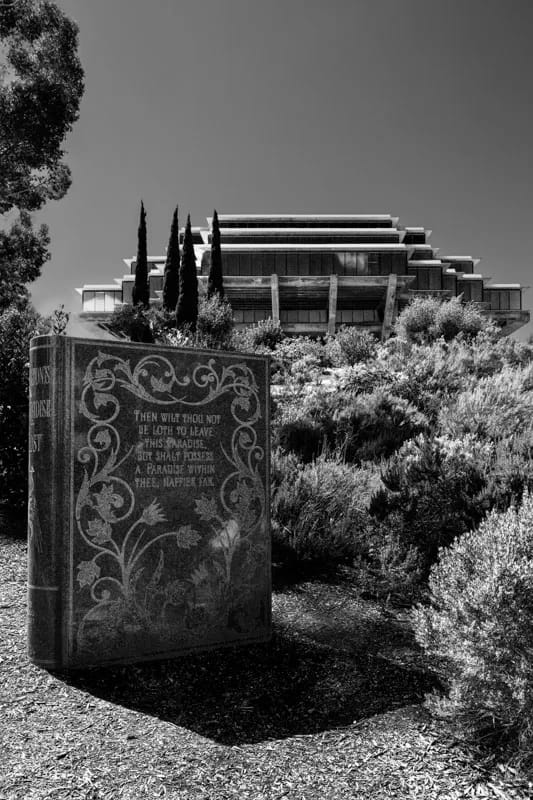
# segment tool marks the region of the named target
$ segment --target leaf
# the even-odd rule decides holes
[[[101,407],[110,403],[117,403],[116,398],[112,395],[106,393],[100,392],[95,392],[94,397],[94,405],[96,409]]]
[[[93,502],[89,495],[90,485],[88,475],[86,470],[84,470],[84,475],[82,483],[78,495],[78,500],[79,508],[82,508],[86,505],[91,507],[93,506]]]
[[[146,586],[146,590],[147,596],[156,588],[160,581],[163,570],[164,564],[164,554],[162,549],[160,552],[158,563],[150,580]]]
[[[88,534],[96,544],[103,544],[111,540],[112,536],[112,529],[108,522],[100,518],[95,518],[97,519],[90,520],[88,524]]]
[[[235,401],[235,406],[239,407],[246,411],[250,411],[250,400],[249,396],[239,396]]]
[[[98,444],[102,445],[102,449],[106,449],[111,443],[111,437],[108,430],[103,429],[99,431],[95,436],[94,441]]]
[[[115,373],[121,372],[125,374],[129,379],[132,379],[131,369],[129,360],[118,359],[114,369]]]
[[[196,508],[196,512],[200,519],[207,522],[213,519],[217,518],[217,505],[214,498],[210,498],[203,494],[200,498],[195,500]]]
[[[151,386],[154,391],[159,393],[170,392],[172,386],[172,382],[168,383],[154,376],[151,376],[150,381]]]
[[[204,561],[199,566],[191,575],[191,579],[194,585],[197,586],[202,583],[206,581],[209,577],[209,573]]]
[[[77,579],[81,587],[86,586],[91,586],[96,579],[100,576],[100,567],[92,560],[90,561],[84,561],[79,563],[77,567],[78,571]]]

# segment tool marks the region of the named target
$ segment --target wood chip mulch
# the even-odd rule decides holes
[[[25,623],[26,546],[20,539],[0,535],[0,800],[139,800],[157,798],[197,800],[276,800],[347,800],[351,798],[415,798],[453,800],[464,798],[532,798],[533,785],[504,765],[489,770],[455,740],[445,724],[430,717],[420,703],[434,684],[412,642],[405,619],[361,600],[348,586],[312,582],[274,593],[275,635],[270,645],[228,649],[169,661],[64,675],[51,674],[30,664],[26,658]]]

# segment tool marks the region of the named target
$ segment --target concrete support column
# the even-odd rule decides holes
[[[338,285],[338,279],[336,274],[330,274],[329,297],[329,306],[328,329],[328,334],[335,334],[336,324],[337,299]]]
[[[277,274],[273,273],[271,276],[271,297],[272,315],[272,319],[274,323],[279,323],[280,319],[279,300],[279,282]]]
[[[387,289],[381,337],[383,342],[390,337],[397,299],[397,274],[389,274]]]

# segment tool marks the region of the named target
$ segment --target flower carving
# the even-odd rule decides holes
[[[150,526],[153,526],[161,522],[167,521],[165,515],[159,503],[154,500],[148,507],[143,510],[139,523],[144,523]]]
[[[104,484],[99,493],[94,493],[94,497],[97,509],[102,519],[108,522],[113,522],[117,520],[112,508],[120,508],[123,504],[123,500],[122,497],[114,492],[113,484]]]
[[[110,541],[112,536],[112,529],[110,524],[106,521],[100,518],[96,518],[88,522],[88,534],[96,544],[103,544]]]
[[[93,561],[83,561],[79,563],[77,579],[81,587],[86,586],[91,586],[96,579],[100,576],[100,567]]]

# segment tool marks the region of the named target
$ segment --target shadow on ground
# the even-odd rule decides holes
[[[232,648],[185,656],[180,659],[113,668],[98,669],[62,676],[69,683],[98,697],[189,729],[226,745],[251,743],[270,738],[283,738],[299,734],[310,734],[347,725],[369,716],[421,701],[435,682],[421,670],[398,664],[378,652],[377,642],[383,641],[382,622],[378,622],[373,636],[369,635],[357,650],[347,645],[339,648],[334,636],[331,643],[325,643],[323,634],[318,641],[304,633],[275,624],[272,643],[246,647]]]

